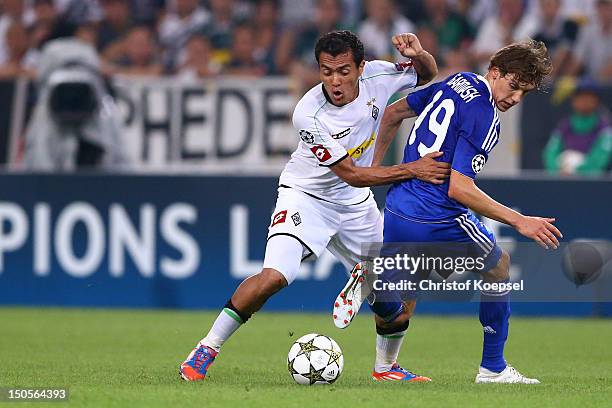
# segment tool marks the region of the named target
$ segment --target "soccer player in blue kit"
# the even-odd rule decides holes
[[[484,77],[470,72],[460,72],[444,80],[412,93],[388,107],[381,127],[372,166],[378,165],[403,120],[418,115],[404,150],[403,162],[411,162],[431,152],[440,151],[444,154],[436,160],[452,163],[450,180],[438,186],[415,179],[394,183],[387,195],[384,222],[384,243],[470,243],[474,255],[484,258],[483,279],[487,282],[509,282],[509,255],[498,247],[494,236],[470,210],[513,227],[521,234],[535,241],[542,247],[556,249],[563,234],[552,224],[556,219],[523,215],[497,202],[477,187],[474,180],[486,163],[490,153],[499,140],[500,123],[497,111],[504,112],[520,102],[527,93],[540,87],[542,80],[553,70],[546,48],[543,43],[531,40],[509,45],[501,49],[491,58],[488,71]],[[504,347],[508,334],[510,310],[508,290],[481,292],[479,318],[485,332],[482,357],[476,383],[513,383],[536,384],[539,380],[525,377],[504,360]],[[373,375],[386,369],[379,361],[392,365],[396,360],[415,305],[415,300],[376,302],[371,306],[376,315],[377,333],[384,334],[388,342],[394,342],[396,347],[385,347],[389,354],[382,359],[378,356]],[[351,319],[357,312],[361,302],[351,298],[361,275],[351,278],[341,294],[342,298],[353,300],[354,308],[350,314]]]

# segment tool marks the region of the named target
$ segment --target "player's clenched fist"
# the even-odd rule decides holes
[[[400,54],[405,57],[410,58],[418,56],[422,54],[423,49],[418,38],[415,34],[411,33],[402,33],[404,34],[399,34],[392,37],[392,42]]]

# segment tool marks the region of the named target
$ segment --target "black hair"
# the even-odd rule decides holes
[[[350,31],[346,30],[340,31],[332,31],[320,37],[317,42],[315,48],[315,57],[318,63],[321,52],[324,52],[329,54],[334,57],[340,54],[351,51],[356,65],[358,67],[364,59],[364,47],[362,43],[356,35]]]

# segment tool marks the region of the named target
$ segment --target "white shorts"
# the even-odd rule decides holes
[[[370,243],[381,243],[383,238],[383,224],[382,217],[372,194],[362,203],[351,205],[339,205],[315,198],[295,189],[279,187],[279,193],[269,228],[264,268],[288,263],[274,258],[291,255],[286,252],[273,248],[274,240],[269,240],[276,236],[289,236],[294,238],[302,244],[301,260],[312,259],[320,256],[326,248],[339,259],[348,270],[363,259],[362,245]],[[285,271],[279,270],[285,277],[289,284],[293,281],[299,270],[299,262],[297,268],[292,267]]]

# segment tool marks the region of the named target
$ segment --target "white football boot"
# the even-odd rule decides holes
[[[508,366],[500,373],[493,372],[485,368],[481,367],[479,368],[479,372],[476,377],[475,383],[504,383],[537,384],[541,383],[538,379],[528,378],[523,375],[510,365],[506,365]]]
[[[358,312],[365,299],[371,294],[372,290],[368,278],[368,274],[371,269],[367,262],[362,262],[355,265],[350,274],[349,280],[337,297],[334,303],[333,312],[333,318],[335,326],[341,329],[348,327]]]

